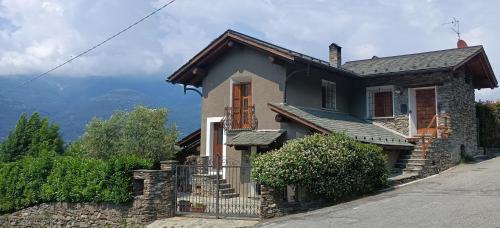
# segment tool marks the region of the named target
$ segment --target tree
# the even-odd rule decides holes
[[[129,112],[120,111],[116,112],[107,120],[102,120],[96,117],[88,123],[85,132],[79,141],[70,146],[72,155],[79,150],[84,154],[95,158],[104,159],[108,159],[122,155],[136,155],[144,158],[151,159],[156,163],[162,160],[171,158],[175,155],[175,150],[174,146],[177,139],[178,133],[175,126],[170,128],[166,127],[168,114],[166,109],[149,109],[142,106],[138,106],[133,111]],[[76,150],[75,147],[81,147]]]
[[[59,128],[57,124],[53,123],[51,124],[47,118],[40,119],[39,114],[35,112],[28,118],[27,114],[23,113],[18,121],[14,130],[10,132],[6,140],[0,144],[0,161],[9,162],[18,160],[29,154],[32,155],[37,155],[43,150],[53,151],[58,153],[62,153],[64,143],[59,133]]]

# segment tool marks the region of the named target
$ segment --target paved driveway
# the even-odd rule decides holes
[[[385,227],[500,227],[500,157],[475,164],[460,165],[444,172],[437,176],[432,177],[399,188],[395,190],[373,196],[307,213],[293,215],[267,221],[258,225],[264,227]]]

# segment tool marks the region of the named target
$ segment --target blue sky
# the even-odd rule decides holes
[[[329,43],[334,42],[343,47],[343,61],[370,58],[374,55],[387,56],[452,48],[456,46],[456,36],[445,23],[456,17],[461,21],[462,37],[470,45],[484,45],[496,74],[500,76],[500,45],[498,41],[500,36],[500,5],[496,0],[482,1],[454,0],[376,0],[370,1],[342,0],[338,1],[318,0],[305,1],[299,0],[177,0],[174,4],[139,26],[92,53],[60,69],[50,76],[78,77],[108,75],[153,76],[168,75],[221,33],[230,28],[322,59],[327,59]],[[166,0],[114,0],[100,1],[78,0],[0,0],[0,76],[31,75],[44,71],[62,62],[107,37],[163,4]],[[500,99],[500,90],[483,90],[476,92],[479,99]]]

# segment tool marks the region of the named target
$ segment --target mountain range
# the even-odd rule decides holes
[[[184,94],[181,86],[168,84],[163,77],[155,77],[151,76],[145,77],[118,76],[106,77],[68,77],[56,76],[42,78],[21,86],[29,77],[0,77],[0,140],[6,137],[14,127],[20,115],[24,112],[29,113],[37,112],[60,125],[62,135],[67,142],[77,139],[84,131],[86,125],[93,117],[107,118],[116,110],[130,110],[137,105],[143,105],[150,108],[168,108],[169,125],[176,124],[182,136],[190,133],[200,127],[200,97],[197,93],[191,92]]]

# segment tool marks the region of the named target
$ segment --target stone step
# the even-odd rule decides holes
[[[239,197],[239,193],[223,193],[225,194],[220,194],[220,197],[225,199]]]
[[[421,170],[422,172],[423,167],[421,166],[419,167],[406,168],[402,169],[403,174],[416,175],[420,174]]]
[[[235,192],[235,189],[233,188],[220,188],[219,191],[220,194],[224,194],[233,193]]]
[[[409,163],[420,164],[425,165],[428,160],[426,159],[419,158],[415,158],[403,159],[401,158],[397,160],[397,163]]]
[[[413,154],[409,155],[401,155],[400,154],[399,159],[422,159],[422,154]]]
[[[397,163],[396,162],[395,167],[400,168],[411,168],[409,169],[415,168],[422,167],[426,164],[414,163]]]

